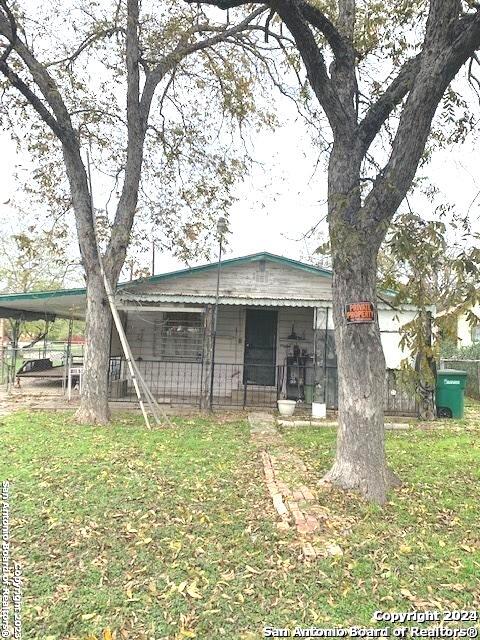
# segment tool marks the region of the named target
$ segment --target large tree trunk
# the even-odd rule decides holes
[[[106,424],[109,420],[108,393],[108,377],[110,346],[110,337],[112,318],[101,275],[95,272],[89,275],[87,285],[87,296],[84,369],[83,382],[80,406],[76,414],[76,420],[84,424]]]
[[[350,243],[349,255],[345,255],[345,248],[339,252],[345,259],[335,260],[333,286],[333,302],[336,348],[338,362],[339,422],[336,457],[332,468],[324,478],[343,489],[358,490],[369,500],[381,504],[385,502],[388,489],[394,481],[394,475],[387,469],[384,441],[384,421],[383,402],[386,370],[377,317],[374,323],[347,324],[344,309],[347,303],[368,301],[376,304],[376,250],[364,239],[358,238],[358,242]]]
[[[394,476],[387,469],[384,441],[384,418],[383,407],[386,370],[377,316],[374,323],[346,324],[345,305],[349,303],[370,302],[376,306],[377,255],[387,227],[365,218],[361,200],[359,175],[362,155],[356,137],[335,143],[329,165],[329,225],[333,262],[333,314],[338,370],[338,389],[339,423],[335,462],[325,479],[344,489],[357,490],[368,500],[383,504]]]

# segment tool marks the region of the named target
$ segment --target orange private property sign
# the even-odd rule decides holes
[[[345,316],[348,323],[373,323],[375,320],[375,308],[372,302],[357,302],[353,303],[345,304]]]

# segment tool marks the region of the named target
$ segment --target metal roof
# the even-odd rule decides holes
[[[267,252],[261,252],[245,256],[223,260],[221,262],[222,267],[247,264],[252,262],[265,261],[295,268],[306,272],[329,277],[333,277],[333,272],[330,270]],[[140,282],[147,283],[155,283],[168,278],[187,276],[193,273],[199,273],[217,269],[217,262],[207,264],[158,275],[151,276],[140,281],[135,281],[136,283]]]
[[[21,293],[9,293],[0,295],[0,317],[12,317],[20,312],[24,314],[25,319],[41,317],[47,319],[58,317],[81,319],[85,317],[86,297],[86,288],[81,288]],[[266,252],[260,252],[255,254],[225,260],[221,262],[222,267],[248,264],[252,262],[263,261],[280,264],[323,276],[332,277],[332,271]],[[187,277],[192,274],[205,272],[216,269],[218,262],[202,265],[117,284],[117,292],[125,287],[129,289],[160,282],[167,279]]]
[[[328,299],[297,298],[285,297],[275,297],[227,296],[219,295],[219,304],[223,305],[260,306],[265,306],[312,307],[316,307],[323,302],[332,302]],[[214,304],[216,300],[215,295],[193,294],[142,294],[125,293],[117,292],[117,298],[121,303],[128,304],[129,302],[136,303],[140,309],[143,303],[168,303],[173,304],[177,303],[190,304]]]
[[[86,289],[68,289],[64,290],[25,293],[0,295],[0,317],[19,317],[20,314],[26,320],[42,319],[50,320],[56,317],[78,319],[83,319],[85,316],[86,300]]]
[[[158,305],[164,305],[187,304],[196,305],[215,304],[215,295],[171,293],[138,293],[117,291],[116,297],[120,304],[119,308],[126,307],[130,309],[151,309]],[[223,305],[244,306],[299,307],[332,307],[332,297],[314,298],[270,297],[264,296],[259,297],[243,296],[229,296],[219,295],[219,304]],[[392,305],[378,298],[377,308],[384,310],[392,309]],[[399,309],[406,310],[414,310],[418,308],[412,304],[402,304]],[[436,309],[431,307],[432,312]]]

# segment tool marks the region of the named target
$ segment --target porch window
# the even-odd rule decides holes
[[[160,332],[159,339],[155,340],[155,346],[159,352],[155,354],[168,361],[183,361],[198,362],[202,360],[203,342],[203,333],[202,314],[196,313],[169,312],[165,313],[160,323]]]

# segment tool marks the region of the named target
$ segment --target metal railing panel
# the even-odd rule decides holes
[[[325,402],[328,410],[336,410],[338,406],[338,385],[337,368],[333,366],[323,367],[321,373],[317,372],[317,385],[298,384],[289,386],[286,394],[285,378],[287,369],[286,365],[274,365],[275,373],[275,384],[268,386],[245,382],[245,367],[243,363],[221,363],[215,363],[214,369],[212,405],[216,407],[235,408],[257,407],[274,409],[279,398],[285,396],[298,401],[302,406],[309,407],[313,399],[319,402]],[[136,361],[140,371],[152,392],[159,402],[171,404],[199,405],[202,393],[202,364],[196,361],[178,362],[141,359]],[[417,403],[414,397],[401,388],[395,370],[388,370],[386,374],[384,409],[388,415],[417,415],[418,411]],[[111,358],[109,375],[110,395],[117,400],[134,400],[134,395],[124,361],[122,357]],[[262,379],[262,371],[254,372],[260,375],[252,375],[252,367],[258,367],[271,369],[272,365],[249,365],[250,373],[248,379]],[[314,372],[304,369],[305,380],[314,380]]]

